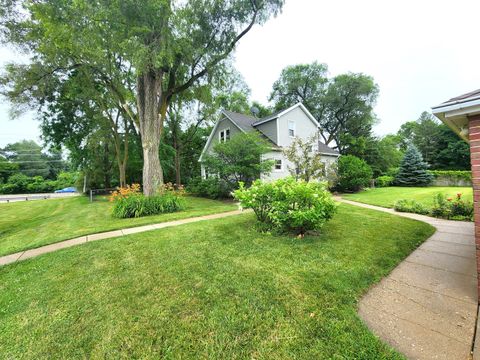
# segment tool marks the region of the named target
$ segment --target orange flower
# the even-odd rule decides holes
[[[452,198],[447,198],[447,202],[448,200],[449,202],[452,201]]]

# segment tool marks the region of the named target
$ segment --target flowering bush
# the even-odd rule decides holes
[[[457,193],[455,198],[447,198],[444,194],[439,193],[434,196],[434,204],[432,208],[432,216],[443,218],[451,219],[464,220],[471,220],[473,217],[473,205],[471,202],[463,200],[461,193]]]
[[[111,194],[108,201],[113,202],[116,200],[123,198],[127,198],[131,196],[141,195],[140,188],[140,184],[130,184],[132,185],[127,185],[124,187],[117,187],[117,189],[111,193]]]
[[[434,196],[433,205],[430,209],[419,203],[413,200],[407,200],[403,199],[396,202],[394,207],[396,211],[407,212],[430,215],[434,217],[457,220],[473,220],[473,205],[471,202],[463,200],[461,193],[456,194],[456,198],[446,197],[444,194],[438,193]]]
[[[158,195],[147,197],[140,193],[140,184],[133,184],[122,188],[119,188],[111,194],[110,201],[114,202],[112,213],[114,217],[121,218],[129,218],[153,215],[178,211],[184,209],[185,205],[184,199],[180,198],[183,194],[183,189],[176,190],[172,184],[164,184],[158,191]]]
[[[326,183],[297,181],[291,177],[271,182],[263,182],[259,180],[255,181],[249,189],[245,188],[243,183],[240,184],[240,188],[234,192],[234,197],[240,201],[242,207],[253,209],[259,222],[269,230],[276,230],[282,232],[292,232],[303,237],[306,232],[313,230],[320,230],[325,223],[333,216],[336,210],[336,206],[330,194],[326,189]]]

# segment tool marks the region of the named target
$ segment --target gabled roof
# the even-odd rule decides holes
[[[319,123],[302,103],[298,103],[286,109],[281,110],[260,119],[247,115],[226,110],[222,110],[222,114],[234,124],[240,130],[244,132],[258,131],[262,137],[269,142],[273,150],[281,150],[282,148],[255,127],[256,126],[276,119],[293,110],[298,107],[300,107],[311,121],[319,128]],[[319,152],[326,155],[339,156],[339,152],[320,142],[319,143]],[[216,123],[206,143],[199,160],[201,161],[204,153],[212,140],[212,137],[222,119]]]
[[[318,122],[314,117],[303,104],[299,102],[299,103],[296,104],[286,109],[279,111],[261,119],[260,119],[252,125],[256,126],[276,119],[297,108],[298,107],[302,109],[303,111],[312,122],[318,127],[320,126]]]
[[[223,110],[222,113],[233,122],[238,127],[242,130],[248,132],[254,130],[253,124],[258,120],[257,118],[250,116],[230,111],[226,110]]]
[[[340,153],[336,150],[331,148],[327,145],[320,141],[318,143],[318,152],[322,154],[336,156],[340,156]]]

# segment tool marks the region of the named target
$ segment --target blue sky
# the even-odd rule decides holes
[[[398,2],[375,0],[287,0],[283,13],[263,26],[257,26],[242,40],[235,54],[237,68],[241,72],[252,91],[252,98],[266,104],[273,83],[278,77],[282,68],[288,65],[316,61],[327,63],[332,76],[349,71],[360,72],[373,76],[380,88],[380,94],[375,111],[380,121],[374,131],[379,135],[395,132],[403,122],[417,119],[421,112],[454,96],[480,88],[478,32],[480,2],[472,0],[442,1],[424,0],[406,0]],[[9,121],[8,104],[0,104],[0,147],[23,138],[38,139],[39,131],[31,113],[18,120]],[[17,57],[9,49],[0,49],[0,65]]]

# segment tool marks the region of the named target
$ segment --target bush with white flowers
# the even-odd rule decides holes
[[[336,205],[330,193],[327,189],[327,184],[320,182],[312,182],[298,181],[290,177],[271,182],[263,182],[259,180],[255,181],[250,188],[245,188],[242,183],[239,189],[234,192],[234,196],[240,203],[243,208],[251,208],[264,229],[295,233],[302,236],[309,231],[319,231],[327,221],[331,219],[335,213],[336,209]]]

